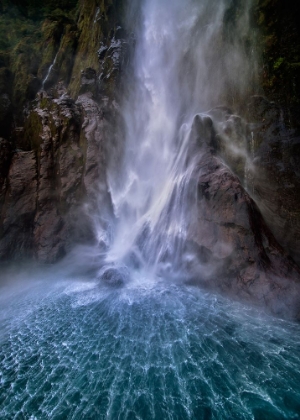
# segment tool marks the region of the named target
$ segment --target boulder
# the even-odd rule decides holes
[[[117,268],[113,267],[109,267],[111,268],[107,268],[101,276],[101,280],[105,283],[104,284],[109,286],[118,288],[124,286],[129,280],[129,272],[127,268],[125,267],[119,267]]]

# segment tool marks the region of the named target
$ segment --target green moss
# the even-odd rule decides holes
[[[77,0],[47,1],[41,2],[33,0],[14,0],[13,4],[7,0],[2,0],[1,4],[0,25],[0,68],[5,67],[12,76],[11,91],[4,86],[3,76],[0,76],[0,84],[9,95],[12,103],[18,124],[21,124],[23,108],[26,102],[32,100],[41,86],[43,80],[57,52],[64,35],[70,32],[70,26],[76,13]],[[73,57],[75,38],[73,29],[73,40],[69,42],[68,47],[65,46],[60,57],[60,64],[67,60],[61,73],[56,75],[55,81],[62,78],[67,84],[72,65],[72,59],[66,59],[67,55]]]
[[[292,63],[298,63],[300,59],[299,28],[299,9],[297,3],[288,0],[284,2],[280,0],[256,0],[256,23],[260,32],[260,36],[258,40],[258,49],[262,52],[261,77],[261,81],[264,93],[267,97],[285,107],[294,108],[295,115],[299,113],[298,107],[300,94],[299,78],[296,70]]]
[[[283,57],[279,57],[275,62],[273,65],[273,69],[276,71],[277,70],[285,63],[285,59]]]
[[[42,110],[43,109],[47,108],[48,104],[48,98],[44,97],[45,98],[42,98],[39,104],[39,106]]]
[[[78,30],[78,45],[70,82],[70,91],[72,96],[75,97],[78,95],[80,86],[80,79],[81,71],[88,67],[99,68],[97,52],[100,44],[101,36],[101,30],[100,25],[94,23],[97,8],[99,4],[97,0],[91,0],[83,1],[80,2],[78,22],[77,21]],[[93,30],[91,31],[92,26]]]
[[[78,37],[77,26],[72,23],[68,23],[64,28],[64,33],[60,40],[59,49],[56,62],[56,80],[62,80],[66,83],[64,84],[68,86],[74,62],[76,48],[77,48]]]
[[[80,81],[81,71],[89,67],[95,69],[99,76],[103,72],[106,76],[112,73],[113,65],[108,57],[103,57],[105,68],[101,68],[102,64],[99,62],[98,51],[101,45],[109,45],[111,38],[115,35],[117,26],[122,26],[122,17],[124,14],[123,7],[124,1],[118,0],[81,0],[79,4],[77,25],[79,34],[75,60],[69,87],[71,94],[74,98],[79,94],[80,86]],[[115,78],[105,78],[106,93],[109,95],[115,85]]]
[[[23,144],[18,145],[21,147],[25,150],[33,150],[37,151],[39,150],[42,139],[41,138],[43,128],[42,126],[41,119],[37,112],[33,111],[28,118],[25,123],[24,128],[24,135]]]

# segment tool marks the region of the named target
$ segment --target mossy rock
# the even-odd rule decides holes
[[[42,125],[41,118],[36,111],[32,111],[29,116],[25,123],[24,128],[24,135],[21,143],[16,146],[24,150],[33,150],[38,151],[39,148],[42,141],[42,137],[41,139],[43,129]]]
[[[34,0],[14,0],[13,4],[7,0],[2,0],[1,4],[0,25],[0,69],[6,68],[13,77],[11,99],[16,117],[17,124],[22,124],[24,104],[33,99],[40,88],[44,77],[56,54],[63,35],[68,32],[70,25],[76,26],[72,20],[76,15],[77,0],[71,0],[53,1],[47,0],[41,3]],[[74,49],[74,27],[73,30],[72,47],[64,46],[61,56],[63,57],[60,64],[64,63],[66,56],[73,57]],[[71,70],[73,60],[69,58],[58,78],[62,77],[68,83],[68,74]],[[0,77],[0,89],[4,87],[3,73]]]
[[[296,63],[300,61],[300,46],[299,42],[300,30],[300,14],[298,4],[290,0],[284,2],[277,0],[257,0],[255,5],[256,17],[256,23],[260,31],[259,48],[262,54],[263,65],[262,79],[262,83],[265,95],[282,105],[292,107],[298,103],[300,91],[294,84],[298,85],[298,77],[292,63]]]

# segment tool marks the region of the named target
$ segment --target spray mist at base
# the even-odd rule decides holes
[[[299,326],[270,318],[230,301],[201,291],[197,288],[181,286],[162,281],[158,283],[146,278],[125,288],[116,290],[95,282],[56,277],[57,273],[40,274],[34,280],[31,276],[31,287],[9,296],[3,292],[1,297],[0,360],[0,417],[8,419],[20,416],[27,418],[75,419],[88,418],[175,419],[216,418],[248,419],[269,417],[273,419],[298,418],[300,397],[298,390],[300,353],[298,344]]]

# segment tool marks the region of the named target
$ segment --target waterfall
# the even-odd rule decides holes
[[[136,45],[131,89],[123,103],[123,116],[126,124],[124,157],[115,174],[115,168],[109,172],[109,185],[117,222],[114,239],[106,260],[111,263],[132,260],[157,274],[161,268],[161,263],[168,261],[176,272],[175,263],[182,254],[188,227],[196,199],[196,185],[193,179],[193,171],[197,160],[191,151],[190,138],[193,119],[199,113],[205,116],[209,108],[230,102],[234,105],[247,93],[253,72],[254,64],[248,57],[246,42],[250,30],[249,13],[252,2],[246,1],[234,7],[231,0],[188,0],[184,2],[177,0],[144,0],[138,13],[139,2],[134,2],[130,5],[128,15],[128,28],[135,28]]]
[[[51,65],[49,66],[48,71],[42,83],[42,90],[44,90],[45,84],[49,78],[51,74],[53,67],[55,64],[58,56],[59,50],[58,48],[58,50]]]

